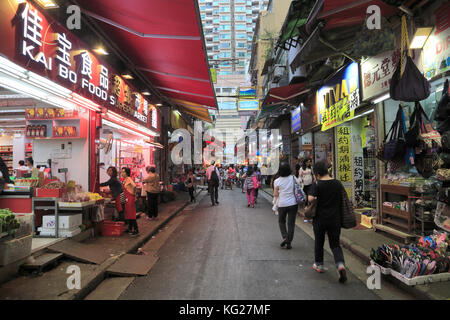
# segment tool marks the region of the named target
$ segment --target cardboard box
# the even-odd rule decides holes
[[[79,228],[73,228],[75,229],[68,230],[66,229],[62,230],[58,230],[58,235],[60,238],[64,238],[71,237],[75,236],[81,233],[81,229]],[[44,236],[53,237],[55,236],[55,229],[39,228],[38,229],[39,233],[40,231],[40,236]]]
[[[59,215],[58,218],[59,222],[58,225],[60,229],[65,229],[69,230],[71,229],[78,228],[82,223],[82,214],[75,214],[71,215]],[[55,215],[44,215],[43,218],[43,222],[42,227],[45,228],[50,229],[54,229],[56,225],[55,219]]]

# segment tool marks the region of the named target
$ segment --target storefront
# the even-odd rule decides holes
[[[155,147],[161,146],[154,142],[160,131],[160,111],[148,102],[140,92],[123,80],[115,70],[91,52],[89,48],[63,26],[28,3],[21,3],[14,12],[7,3],[2,3],[0,7],[3,17],[0,27],[3,37],[0,47],[0,102],[2,113],[7,113],[14,126],[5,133],[8,138],[0,138],[0,156],[5,159],[15,184],[7,184],[0,196],[0,208],[7,208],[29,222],[29,236],[72,237],[95,222],[103,220],[102,214],[98,208],[110,201],[99,195],[100,172],[99,165],[102,161],[106,166],[131,167],[136,183],[142,178],[143,168],[154,162]],[[31,178],[24,178],[31,173],[12,170],[28,156],[32,156],[34,169]],[[16,25],[10,24],[14,17],[18,18]],[[12,232],[0,233],[10,237]],[[20,226],[25,229],[26,222]],[[43,244],[42,240],[35,243]],[[37,248],[33,242],[33,249]]]
[[[379,215],[377,219],[377,228],[404,238],[418,234],[430,234],[436,227],[435,223],[437,206],[436,197],[441,183],[435,179],[435,171],[437,167],[433,164],[433,170],[426,174],[419,173],[417,166],[417,156],[413,150],[415,160],[411,161],[409,156],[401,165],[388,161],[377,161],[377,166],[380,173],[379,194]],[[414,109],[414,103],[397,101],[390,98],[389,93],[390,81],[400,59],[400,49],[387,52],[363,61],[361,65],[363,99],[376,105],[377,128],[379,141],[383,140],[394,122],[400,104],[405,116],[407,131],[411,124],[408,120]],[[425,16],[427,25],[434,25],[439,27],[433,27],[426,43],[421,47],[411,51],[411,55],[415,64],[419,70],[425,74],[430,84],[430,95],[424,100],[419,102],[430,121],[425,120],[426,123],[430,123],[432,128],[437,129],[437,123],[434,119],[435,111],[443,93],[443,86],[449,68],[448,64],[449,48],[447,44],[450,30],[447,24],[437,23],[449,9],[448,3],[439,8],[435,8],[433,12]],[[433,159],[439,160],[436,152]],[[446,220],[450,222],[450,217]]]

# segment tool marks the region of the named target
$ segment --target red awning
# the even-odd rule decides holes
[[[292,99],[306,92],[310,91],[310,89],[305,89],[306,85],[306,81],[301,83],[279,87],[270,89],[268,93],[263,102],[263,107],[283,102],[287,102]]]
[[[159,0],[76,0],[82,8],[82,12],[97,20],[100,26],[107,35],[148,78],[151,83],[165,96],[215,108],[217,108],[217,102],[209,71],[197,2],[196,0],[163,1]]]
[[[322,9],[318,14],[317,19],[324,19],[327,21],[324,30],[332,29],[342,27],[349,27],[364,23],[366,16],[367,8],[371,5],[376,5],[380,7],[381,12],[381,16],[387,18],[400,11],[398,8],[387,4],[380,0],[361,0],[357,1],[353,0],[325,0]]]

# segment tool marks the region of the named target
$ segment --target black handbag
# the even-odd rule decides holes
[[[406,134],[405,137],[407,147],[414,148],[420,146],[420,139],[421,127],[423,123],[423,116],[429,123],[429,119],[424,111],[420,103],[416,101],[414,110],[410,118],[410,128]]]
[[[384,146],[384,159],[389,161],[390,160],[400,159],[403,158],[406,152],[406,143],[404,135],[404,130],[402,118],[402,110],[400,105],[398,110],[396,118],[386,137],[385,141],[387,141]]]
[[[400,78],[401,67],[399,63],[396,70],[393,75],[391,82],[390,89],[390,95],[393,100],[401,101],[410,102],[420,101],[426,99],[431,93],[430,89],[430,85],[426,78],[422,74],[415,65],[411,57],[407,56],[406,61],[405,69],[403,74]]]
[[[405,14],[402,18],[402,30],[401,53],[401,61],[398,65],[392,77],[390,87],[390,96],[393,100],[409,102],[421,101],[427,98],[431,94],[430,85],[428,81],[418,69],[409,54],[406,54],[406,61],[403,61],[404,53],[404,47],[409,48],[409,43],[406,19]],[[404,68],[403,73],[401,73],[403,66]]]
[[[434,119],[438,121],[445,121],[448,117],[450,113],[450,100],[448,92],[449,82],[448,78],[445,82],[443,90],[443,94],[439,102],[435,112]]]
[[[440,153],[439,156],[440,158],[443,162],[443,166],[446,168],[450,168],[450,153]]]
[[[357,223],[356,222],[356,217],[354,212],[352,203],[349,199],[346,191],[343,185],[341,185],[341,226],[342,228],[349,229],[355,227]]]

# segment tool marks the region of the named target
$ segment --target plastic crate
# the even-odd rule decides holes
[[[449,272],[437,274],[419,276],[411,278],[408,278],[400,273],[394,270],[391,270],[391,275],[395,278],[407,285],[410,286],[418,285],[436,282],[450,281],[450,274]]]
[[[103,236],[121,236],[123,232],[123,230],[124,222],[104,221],[103,222],[101,226],[101,232]]]
[[[20,223],[20,228],[15,231],[14,236],[15,238],[19,238],[25,236],[31,235],[32,233],[32,226],[33,214],[15,214],[16,218]]]
[[[56,189],[49,189],[37,188],[36,191],[36,197],[51,198],[62,198],[65,193],[65,189],[64,188]]]

